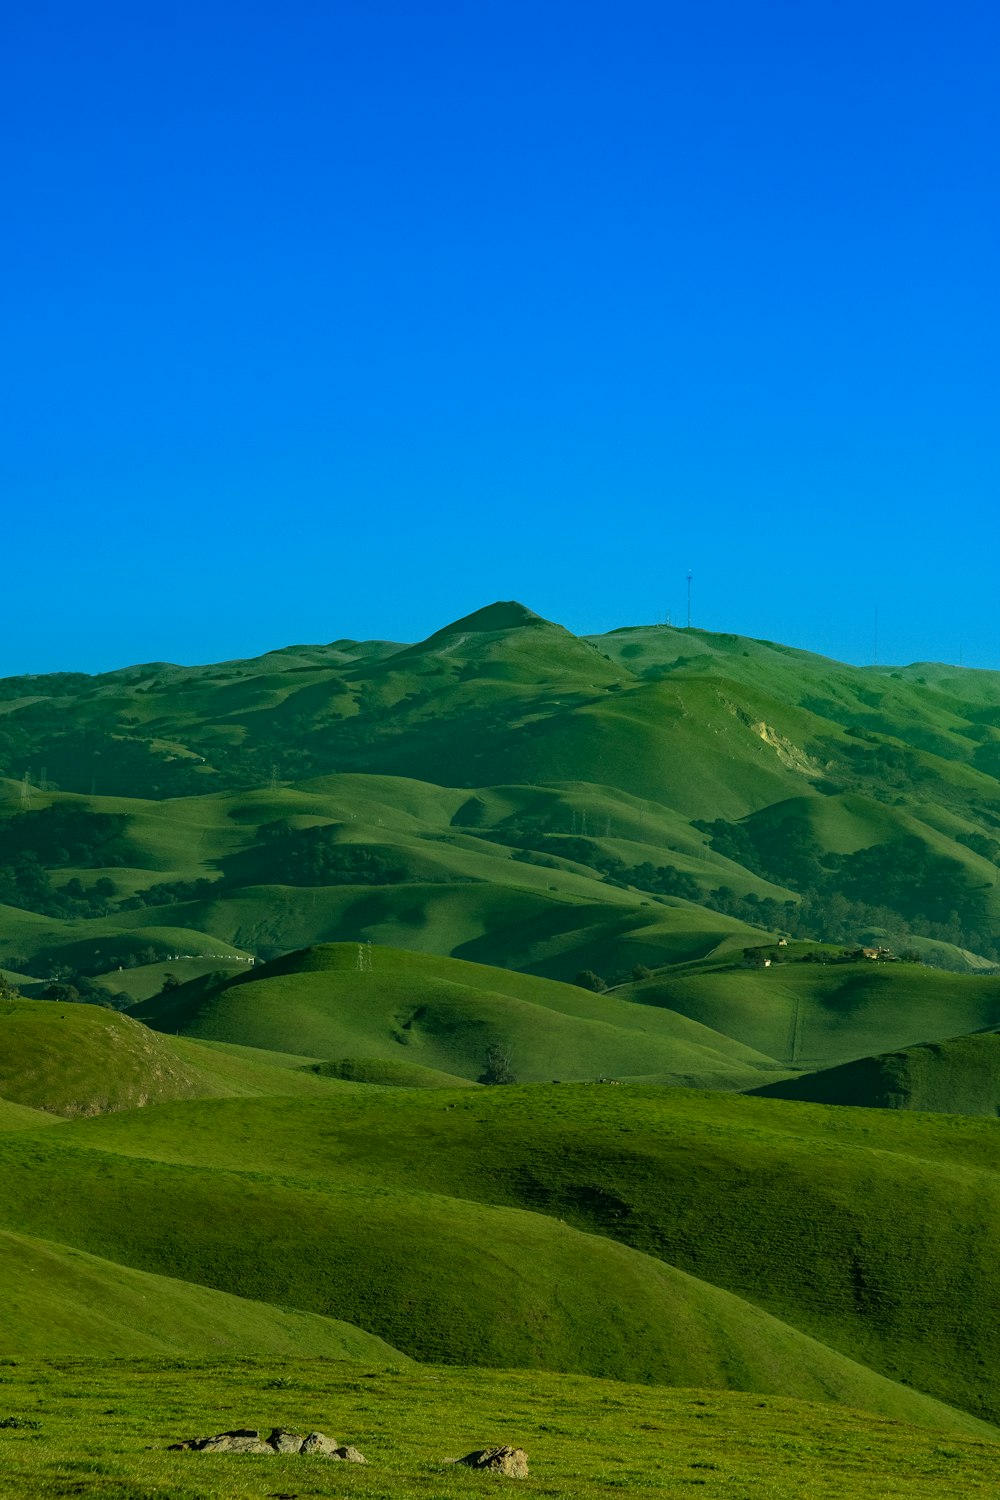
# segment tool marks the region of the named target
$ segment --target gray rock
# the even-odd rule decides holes
[[[277,1428],[272,1430],[267,1441],[269,1447],[275,1452],[280,1454],[293,1453],[300,1453],[303,1442],[303,1436],[283,1428]]]
[[[363,1464],[367,1463],[365,1457],[355,1448],[351,1446],[340,1446],[335,1451],[334,1457],[349,1462]]]
[[[262,1439],[259,1431],[248,1429],[238,1429],[195,1441],[193,1445],[199,1452],[223,1452],[272,1453],[273,1451]]]
[[[486,1470],[512,1478],[525,1478],[528,1474],[527,1454],[522,1449],[505,1445],[475,1451],[456,1461],[477,1470]]]
[[[299,1450],[302,1455],[317,1454],[321,1456],[336,1457],[339,1445],[333,1440],[318,1432],[312,1432],[304,1439]]]
[[[291,1454],[316,1455],[330,1459],[364,1464],[368,1460],[356,1449],[339,1443],[319,1432],[312,1432],[306,1438],[285,1428],[276,1428],[271,1431],[267,1441],[263,1440],[259,1431],[251,1429],[238,1429],[203,1438],[197,1438],[170,1445],[169,1451],[195,1451],[207,1453],[238,1452],[260,1454]]]

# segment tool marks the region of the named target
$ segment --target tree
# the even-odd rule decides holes
[[[602,993],[606,991],[607,985],[604,979],[592,970],[579,971],[573,983],[578,986],[597,993]]]
[[[516,1079],[511,1067],[512,1054],[509,1046],[500,1042],[493,1042],[487,1050],[485,1068],[478,1081],[482,1084],[491,1085],[503,1085],[515,1083]]]

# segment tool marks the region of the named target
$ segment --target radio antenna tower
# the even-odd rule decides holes
[[[873,651],[873,665],[878,665],[878,605],[876,602],[874,614],[874,628]]]
[[[689,567],[687,574],[687,628],[691,629],[692,621],[692,610],[691,606],[692,592],[692,585],[693,573]]]

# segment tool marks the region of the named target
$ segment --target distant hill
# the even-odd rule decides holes
[[[121,1004],[152,998],[169,973],[182,979],[325,942],[370,941],[568,980],[585,970],[620,985],[638,965],[656,969],[733,952],[776,931],[850,945],[864,932],[958,971],[1000,964],[1000,675],[938,666],[857,669],[771,642],[650,625],[579,638],[515,601],[495,602],[411,645],[380,641],[291,646],[254,659],[192,668],[155,663],[101,675],[63,674],[0,681],[0,964],[35,981],[95,982]]]
[[[731,1037],[793,1069],[813,1069],[920,1042],[1000,1025],[1000,978],[944,973],[913,963],[880,963],[863,959],[857,962],[775,962],[768,968],[706,962],[670,969],[615,992],[637,1003],[665,1008]]]
[[[997,1118],[1000,1114],[1000,1035],[992,1031],[933,1042],[871,1057],[749,1090],[761,1096],[872,1108],[916,1110]]]
[[[743,1089],[783,1071],[772,1058],[684,1016],[553,981],[461,961],[383,948],[359,955],[372,969],[360,970],[358,945],[325,945],[290,955],[235,979],[193,981],[168,994],[136,1005],[130,1013],[158,1031],[279,1051],[283,1049],[336,1061],[353,1058],[367,1060],[364,1074],[378,1059],[391,1068],[419,1066],[476,1082],[487,1072],[491,1049],[500,1049],[515,1077],[525,1082],[655,1073],[674,1083]],[[336,1076],[351,1078],[350,1068]]]

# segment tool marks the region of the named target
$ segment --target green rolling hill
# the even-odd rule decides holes
[[[1000,1217],[995,1122],[894,1111],[847,1110],[717,1093],[593,1084],[455,1091],[349,1088],[325,1100],[197,1100],[62,1126],[31,1151],[38,1203],[25,1223],[19,1137],[10,1137],[2,1178],[18,1227],[148,1269],[202,1280],[239,1269],[239,1294],[325,1312],[321,1283],[340,1288],[340,1314],[417,1357],[493,1363],[538,1361],[523,1329],[506,1346],[476,1345],[473,1330],[489,1286],[505,1288],[521,1253],[546,1277],[568,1275],[566,1256],[582,1255],[577,1287],[612,1272],[596,1247],[626,1245],[646,1257],[614,1272],[614,1292],[599,1292],[564,1325],[561,1299],[529,1326],[555,1341],[539,1362],[596,1373],[593,1349],[650,1379],[659,1346],[651,1306],[635,1280],[652,1259],[728,1292],[882,1375],[994,1422],[1000,1414],[1000,1392],[994,1367],[1000,1287],[993,1247]],[[430,1258],[451,1290],[407,1294],[407,1301],[465,1295],[463,1316],[433,1320],[433,1343],[399,1326],[399,1299],[381,1292]],[[105,1211],[127,1179],[135,1201],[157,1205],[136,1224],[110,1223]],[[267,1223],[278,1212],[296,1224],[294,1257],[274,1260]],[[81,1189],[68,1207],[44,1187],[64,1170],[65,1152]],[[167,1229],[181,1184],[199,1224],[196,1231]],[[476,1273],[456,1267],[477,1235],[492,1248]],[[337,1227],[316,1199],[308,1209],[294,1198],[306,1185],[321,1186]],[[646,1321],[630,1321],[617,1302],[627,1284]],[[256,1175],[239,1198],[234,1177],[252,1162]],[[432,1252],[424,1238],[436,1220],[443,1244]],[[605,1316],[625,1320],[613,1338],[604,1331]],[[198,1204],[216,1204],[204,1226]],[[596,1341],[585,1356],[584,1325]]]
[[[582,639],[512,603],[489,606],[412,646],[341,641],[195,669],[153,663],[91,678],[68,674],[0,682],[0,773],[6,772],[0,884],[0,960],[39,981],[84,976],[124,1000],[150,998],[173,964],[177,978],[318,943],[364,939],[572,980],[584,968],[619,983],[637,963],[656,968],[748,943],[762,929],[849,944],[871,932],[957,970],[999,962],[1000,677],[944,668],[857,669],[771,643],[653,626]]]
[[[738,1257],[714,1282],[669,1262],[662,1241],[640,1250],[602,1178],[634,1196],[653,1140],[680,1120],[690,1167],[704,1146],[680,1109],[639,1111],[652,1133],[622,1147],[622,1091],[605,1088],[596,1120],[588,1089],[412,1091],[344,1085],[323,1100],[188,1100],[0,1139],[0,1217],[16,1300],[11,1337],[20,1351],[41,1352],[40,1310],[53,1303],[52,1349],[76,1327],[85,1348],[130,1354],[166,1347],[197,1352],[216,1336],[231,1350],[282,1350],[282,1341],[301,1335],[304,1347],[339,1358],[360,1335],[322,1321],[339,1318],[416,1358],[454,1364],[547,1369],[675,1385],[798,1396],[864,1408],[895,1418],[979,1431],[946,1398],[966,1395],[950,1366],[939,1372],[933,1398],[903,1384],[932,1334],[913,1340],[894,1377],[872,1367],[885,1358],[886,1329],[873,1328],[867,1365],[836,1347],[851,1331],[850,1297],[838,1313],[837,1339],[819,1338],[757,1304],[718,1282],[739,1279]],[[781,1297],[805,1321],[816,1288],[791,1293],[787,1260]],[[755,1118],[767,1104],[734,1098],[751,1120],[742,1151],[752,1154]],[[119,1312],[111,1317],[117,1266],[123,1268]],[[594,1149],[590,1167],[579,1177],[585,1135]],[[540,1173],[549,1175],[548,1199],[539,1198]],[[293,1314],[313,1314],[296,1335]],[[659,1090],[628,1103],[671,1098]],[[665,1177],[659,1210],[672,1193]],[[842,1212],[831,1244],[848,1224]]]
[[[18,1234],[0,1231],[0,1270],[5,1290],[4,1350],[7,1358],[119,1358],[140,1355],[229,1358],[286,1356],[369,1361],[378,1365],[407,1363],[406,1357],[378,1339],[335,1319],[280,1309],[194,1284],[134,1270],[78,1250]]]
[[[778,1060],[785,1068],[810,1070],[886,1050],[1000,1024],[1000,979],[934,971],[915,963],[835,962],[836,954],[824,953],[825,962],[775,962],[768,968],[713,964],[688,965],[621,988],[617,993],[642,1004],[667,1009],[738,1040]]]
[[[330,1059],[354,1057],[417,1065],[476,1081],[484,1073],[490,1048],[498,1047],[510,1057],[512,1070],[522,1082],[657,1073],[673,1082],[744,1088],[784,1071],[772,1058],[680,1014],[532,976],[460,961],[378,947],[370,956],[356,945],[318,946],[259,967],[233,980],[197,980],[133,1008],[132,1014],[161,1032],[225,1042],[237,1042],[277,1051],[285,1049]],[[359,960],[371,964],[371,971],[358,971]]]
[[[1000,1225],[995,1076],[1000,970],[1000,676],[937,666],[855,669],[769,642],[651,626],[580,638],[513,602],[491,605],[415,644],[338,640],[200,668],[148,664],[92,678],[71,674],[0,681],[0,966],[0,1070],[0,1261],[8,1289],[5,1351],[14,1362],[79,1360],[87,1386],[126,1404],[151,1360],[166,1393],[171,1360],[204,1390],[218,1378],[301,1421],[296,1391],[408,1380],[474,1403],[483,1377],[498,1391],[551,1392],[586,1434],[600,1427],[605,1399],[668,1422],[665,1391],[766,1434],[767,1493],[791,1494],[773,1455],[818,1426],[886,1455],[910,1421],[948,1435],[968,1480],[1000,1423],[995,1242]],[[952,1453],[916,1435],[921,1475],[897,1458],[901,1494],[950,1493]],[[132,1460],[115,1494],[188,1490],[152,1460]],[[0,1416],[0,1441],[33,1476],[45,1460]],[[63,1459],[24,1495],[71,1491],[72,1462]],[[248,1463],[241,1494],[299,1492],[259,1478]],[[416,1487],[450,1494],[456,1476],[428,1468]],[[40,1400],[29,1363],[11,1375],[26,1400]],[[162,1422],[194,1407],[172,1392]],[[82,1463],[108,1465],[106,1439]],[[795,1484],[812,1460],[795,1449]]]
[[[759,1095],[820,1103],[984,1116],[995,1120],[1000,1113],[1000,1034],[990,1031],[923,1044],[858,1060],[750,1090]]]

